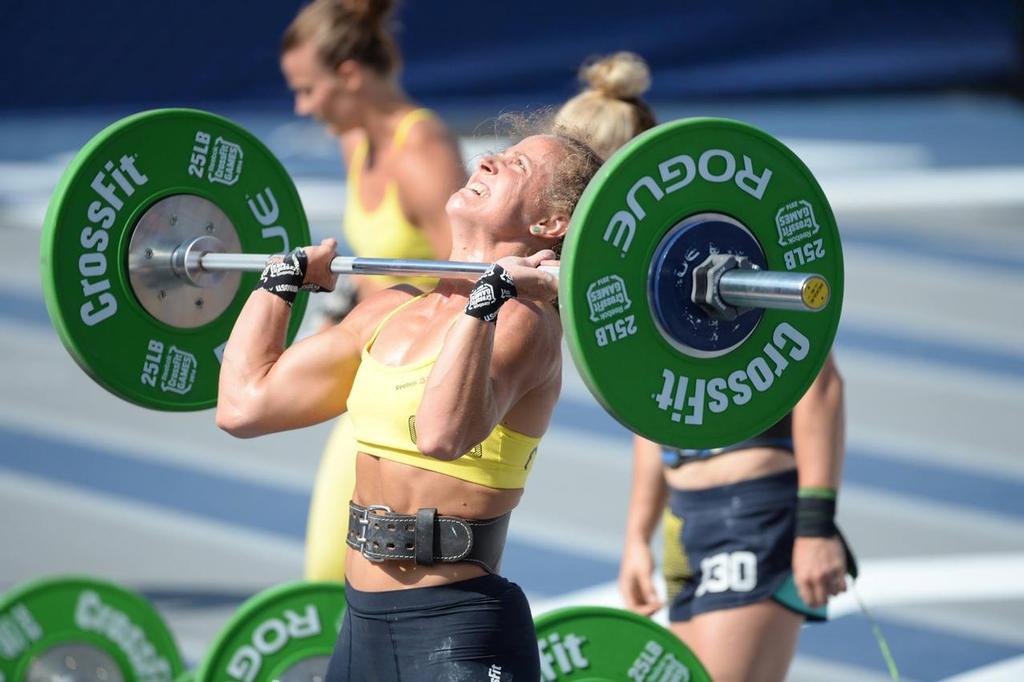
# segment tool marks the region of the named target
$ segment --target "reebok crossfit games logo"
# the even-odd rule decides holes
[[[776,215],[776,224],[778,235],[778,242],[780,246],[789,246],[804,240],[818,233],[820,228],[816,221],[812,205],[807,200],[799,200],[788,203],[779,209]]]
[[[471,291],[469,299],[469,309],[474,310],[492,305],[497,302],[497,297],[493,285],[485,283],[476,287]]]
[[[195,133],[189,159],[188,174],[198,178],[205,178],[211,183],[217,183],[227,185],[234,185],[240,177],[243,165],[244,155],[242,148],[237,144],[218,136],[213,140],[211,134],[200,130]]]
[[[608,275],[598,279],[588,286],[586,295],[590,313],[590,321],[597,322],[620,315],[631,307],[631,302],[628,296],[624,280],[619,275]]]
[[[168,350],[164,363],[160,386],[162,391],[185,395],[191,390],[196,377],[197,363],[195,356],[189,352],[172,345]]]
[[[210,157],[210,161],[208,169],[208,180],[212,183],[218,183],[228,185],[234,185],[239,178],[242,170],[244,155],[240,146],[223,138],[218,136],[214,142]]]

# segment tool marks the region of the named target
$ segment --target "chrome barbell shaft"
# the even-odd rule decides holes
[[[746,270],[736,269],[723,273],[718,283],[720,297],[728,304],[738,307],[777,309],[814,312],[822,310],[829,300],[829,289],[827,280],[819,274],[762,270]],[[814,286],[823,287],[822,293],[811,293]]]
[[[828,283],[818,274],[755,270],[733,270],[723,274],[719,283],[720,295],[725,302],[733,306],[808,311],[816,311],[825,307],[808,304],[807,289],[814,281]],[[442,277],[454,275],[482,275],[491,264],[470,262],[364,258],[339,256],[332,260],[330,268],[333,273],[348,275],[413,275]],[[236,254],[208,252],[200,256],[199,267],[206,272],[229,271],[261,272],[270,254]],[[558,266],[541,266],[542,270],[558,276]]]
[[[415,275],[441,277],[462,274],[480,276],[490,267],[489,263],[401,259],[382,259],[338,256],[332,260],[330,268],[332,273],[350,275]],[[201,255],[199,267],[206,271],[246,271],[259,272],[263,270],[270,255],[254,254],[234,254],[209,252]],[[559,267],[543,265],[540,269],[557,276]]]

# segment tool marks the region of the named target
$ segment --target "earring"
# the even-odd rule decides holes
[[[531,233],[536,235],[541,233],[541,229],[540,226],[534,225],[535,226],[531,226],[530,231]]]

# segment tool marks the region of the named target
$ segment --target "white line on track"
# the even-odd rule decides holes
[[[835,212],[848,215],[866,211],[898,209],[946,209],[979,206],[1014,206],[1024,202],[1019,188],[1024,185],[1024,168],[1018,166],[933,168],[916,166],[915,152],[908,152],[906,162],[894,169],[883,163],[885,154],[871,146],[853,151],[833,147],[832,141],[814,143],[804,141],[815,154],[814,171]],[[1,193],[8,198],[5,221],[39,228],[51,193],[63,169],[63,164],[51,160],[39,162],[0,161],[0,173],[6,184]],[[338,179],[298,175],[294,178],[304,205],[311,221],[339,222],[344,201],[344,186],[339,170]]]
[[[858,176],[835,176],[825,175],[818,178],[834,210],[838,213],[885,209],[944,209],[980,206],[986,207],[1019,205],[1023,201],[1020,189],[1024,184],[1024,168],[1014,167],[970,167],[925,169],[914,171],[879,172]]]
[[[101,576],[124,584],[255,592],[301,575],[303,550],[302,542],[143,503],[110,496],[9,471],[0,471],[0,526],[0,546],[18,548],[0,563],[0,592],[9,585],[45,574],[77,573]]]
[[[1019,682],[1024,679],[1024,656],[1018,656],[972,670],[947,678],[942,682]]]
[[[1017,166],[1002,167],[975,167],[906,169],[851,173],[816,173],[835,213],[849,215],[869,211],[900,209],[947,209],[980,206],[1016,206],[1024,202],[1020,189],[1024,184],[1024,168]],[[298,176],[296,183],[304,205],[312,218],[339,214],[344,197],[344,182]]]
[[[886,559],[877,559],[864,564],[856,588],[868,608],[890,607],[920,604],[987,601],[1024,599],[1024,552],[1016,552]],[[831,600],[829,607],[831,617],[839,617],[860,611],[852,593],[846,593]]]
[[[956,555],[878,559],[861,562],[861,576],[855,585],[859,595],[869,610],[910,605],[1024,599],[1024,552]],[[536,616],[561,607],[587,605],[623,607],[615,582],[609,582],[582,590],[547,599],[533,601],[532,610]],[[838,618],[860,611],[850,591],[830,600],[829,609],[830,618]],[[663,624],[667,622],[664,608],[654,619]]]

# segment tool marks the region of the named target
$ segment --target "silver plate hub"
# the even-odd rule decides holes
[[[298,661],[283,671],[277,679],[278,682],[321,682],[325,679],[329,660],[329,656],[313,656]]]
[[[240,252],[240,243],[236,229],[221,209],[211,201],[195,195],[179,194],[160,199],[147,209],[135,226],[128,248],[128,268],[130,284],[139,302],[155,319],[177,328],[196,328],[216,320],[230,304],[239,289],[241,272],[205,272],[198,268],[198,260],[204,252]]]
[[[93,646],[77,643],[65,643],[51,648],[37,656],[30,664],[25,678],[27,682],[124,682],[124,677],[120,668],[109,654]]]

